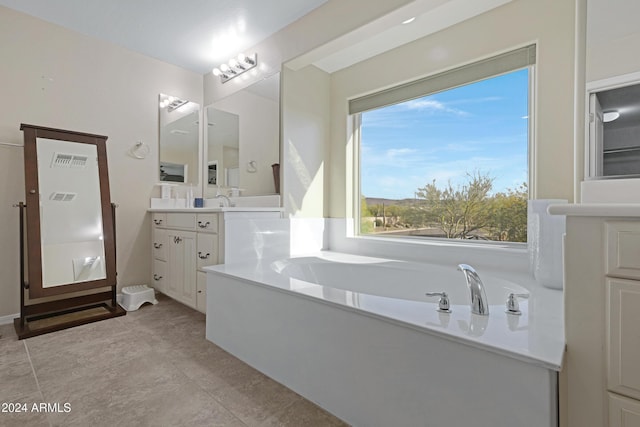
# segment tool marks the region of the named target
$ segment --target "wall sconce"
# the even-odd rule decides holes
[[[223,64],[218,68],[213,68],[213,74],[220,77],[222,84],[257,66],[257,52],[250,56],[246,56],[241,53],[237,57],[230,60],[227,63]]]

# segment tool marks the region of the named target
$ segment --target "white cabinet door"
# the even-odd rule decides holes
[[[197,275],[197,285],[196,306],[197,310],[203,313],[206,313],[206,294],[207,274],[198,270]]]
[[[610,393],[609,394],[609,427],[640,427],[640,402]]]
[[[168,230],[167,233],[168,280],[165,284],[166,294],[190,306],[195,307],[196,297],[196,233]]]
[[[640,222],[636,221],[608,221],[606,224],[607,242],[606,263],[607,268],[606,272],[607,276],[620,277],[634,279],[640,279]]]
[[[608,379],[608,387],[611,391],[640,400],[640,282],[631,280],[615,279],[607,279],[607,323]]]
[[[153,274],[152,276],[153,280],[152,285],[155,290],[165,293],[164,284],[166,281],[166,262],[158,259],[153,259]]]
[[[198,233],[197,240],[197,268],[200,269],[207,266],[218,264],[218,235],[214,234]]]
[[[157,228],[154,228],[153,232],[153,236],[152,249],[154,259],[166,261],[166,249],[167,245],[166,230]]]

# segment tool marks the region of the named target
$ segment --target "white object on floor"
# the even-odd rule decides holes
[[[156,305],[158,302],[155,296],[154,289],[149,287],[146,285],[135,285],[122,288],[122,294],[117,296],[119,296],[118,301],[119,305],[127,311],[134,311],[138,309],[146,302]]]

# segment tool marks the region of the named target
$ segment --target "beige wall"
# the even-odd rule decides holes
[[[573,169],[574,157],[574,51],[575,5],[573,0],[517,0],[444,30],[332,74],[331,83],[331,131],[330,212],[331,217],[351,216],[351,203],[348,196],[352,180],[348,172],[351,168],[350,143],[346,120],[348,99],[431,74],[535,42],[538,46],[536,76],[535,139],[534,146],[535,180],[532,184],[534,198],[548,198],[573,199],[574,181]],[[391,68],[389,64],[404,64]]]
[[[587,82],[595,81],[640,71],[640,56],[636,54],[640,45],[640,28],[637,23],[640,5],[636,0],[588,0],[587,56],[586,61],[586,78]]]
[[[260,43],[244,52],[248,54],[257,53],[259,65],[255,73],[251,70],[248,77],[235,79],[223,84],[219,78],[207,73],[204,77],[204,102],[208,105],[250,85],[281,70],[281,64],[329,42],[401,7],[413,2],[413,0],[385,0],[381,1],[361,0],[329,0],[324,4]]]
[[[2,101],[0,105],[0,142],[22,144],[22,134],[19,130],[20,122],[106,135],[112,201],[119,205],[117,212],[118,281],[120,286],[148,283],[151,271],[149,254],[150,226],[146,211],[151,196],[158,179],[158,93],[169,93],[202,104],[203,76],[33,18],[0,6],[0,80],[2,84]],[[24,178],[22,149],[0,145],[0,264],[0,318],[19,312],[18,211],[11,205],[24,199]],[[126,153],[139,139],[152,148],[146,160],[136,160]]]
[[[313,66],[308,66],[298,71],[292,71],[285,67],[283,71],[282,88],[282,127],[283,201],[286,215],[295,217],[324,217],[328,215],[328,164],[330,144],[329,134],[330,124],[330,75]]]

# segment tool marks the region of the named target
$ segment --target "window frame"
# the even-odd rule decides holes
[[[385,236],[361,233],[361,202],[362,198],[361,185],[361,161],[362,113],[408,101],[417,98],[413,97],[390,104],[363,111],[352,113],[350,107],[348,115],[352,128],[351,136],[353,141],[353,148],[352,207],[354,216],[352,236],[359,239],[412,244],[431,244],[485,248],[503,248],[520,250],[527,249],[528,242],[513,242],[454,239],[435,237],[401,236]],[[538,47],[535,42],[526,46],[533,46],[535,50],[535,59],[532,64],[512,69],[433,92],[420,95],[420,97],[425,97],[466,85],[493,78],[518,70],[527,69],[529,73],[528,84],[528,141],[527,154],[528,200],[536,199],[535,184],[535,150],[536,142],[535,135],[537,111],[536,107],[537,55]],[[466,67],[471,67],[475,64],[481,63],[523,48],[519,47],[502,53],[466,63],[460,67],[453,67],[441,72],[414,80],[404,85],[413,83],[423,79],[433,78],[459,68]],[[369,96],[390,90],[385,89],[380,91],[375,91],[365,96]]]

